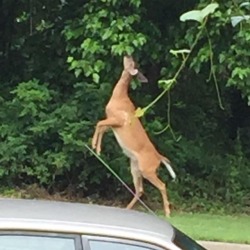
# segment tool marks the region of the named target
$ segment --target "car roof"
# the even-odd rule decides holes
[[[170,243],[174,235],[174,229],[168,222],[155,216],[141,212],[119,208],[98,205],[68,202],[55,201],[37,200],[13,199],[0,198],[0,230],[30,230],[75,233],[129,238],[153,242],[163,245],[167,242]]]

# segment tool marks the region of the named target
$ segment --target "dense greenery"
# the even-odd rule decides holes
[[[172,78],[182,63],[182,56],[170,54],[169,50],[190,49],[200,31],[199,24],[193,21],[181,22],[179,18],[183,13],[193,9],[202,9],[210,3],[206,0],[177,2],[172,0],[128,0],[120,1],[116,0],[68,1],[28,1],[0,0],[0,42],[0,120],[0,177],[1,185],[10,187],[36,183],[47,188],[51,192],[65,190],[86,196],[94,194],[104,197],[111,197],[115,195],[117,199],[127,193],[117,181],[84,146],[91,138],[96,122],[104,116],[104,106],[121,71],[121,55],[125,53],[133,53],[145,74],[150,79],[150,84],[133,83],[131,95],[137,106],[144,107],[153,101],[167,85],[165,80]],[[207,202],[214,200],[226,203],[240,204],[246,212],[250,197],[249,167],[250,151],[250,87],[249,46],[250,40],[249,5],[240,6],[242,1],[221,0],[219,4],[219,8],[209,17],[197,43],[172,89],[145,113],[142,120],[153,141],[161,152],[170,158],[178,176],[177,183],[171,183],[165,168],[160,171],[162,178],[169,186],[169,191],[173,202],[195,199]],[[127,159],[121,152],[111,133],[104,137],[103,157],[125,181],[132,185]],[[236,25],[231,25],[231,17],[246,17]]]

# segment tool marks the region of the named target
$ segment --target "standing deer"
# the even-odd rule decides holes
[[[162,162],[166,167],[174,180],[176,176],[170,164],[169,160],[158,152],[147,135],[139,119],[135,115],[135,107],[128,95],[128,89],[134,75],[142,82],[147,82],[146,78],[137,68],[135,62],[131,56],[124,56],[123,61],[124,68],[119,80],[115,86],[111,97],[106,107],[106,119],[99,121],[96,126],[95,132],[92,139],[92,147],[99,154],[101,150],[101,143],[103,135],[108,128],[112,129],[117,141],[125,154],[130,158],[130,166],[136,195],[127,206],[128,210],[132,208],[143,193],[143,178],[147,179],[150,182],[159,190],[162,196],[165,214],[169,217],[170,213],[169,203],[165,184],[157,177],[157,170]]]

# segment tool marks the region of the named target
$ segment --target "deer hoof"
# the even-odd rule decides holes
[[[99,149],[98,147],[96,150],[97,155],[100,155],[101,151],[100,147]]]
[[[170,218],[170,211],[169,207],[166,207],[165,210],[165,216],[168,218]]]
[[[96,143],[92,142],[92,149],[96,149]]]

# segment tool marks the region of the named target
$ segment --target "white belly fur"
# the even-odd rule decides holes
[[[136,153],[131,150],[127,147],[126,147],[122,141],[119,136],[113,128],[112,130],[115,136],[118,143],[122,149],[124,154],[129,157],[129,158],[133,160],[133,159],[135,160],[137,159],[136,154]]]

